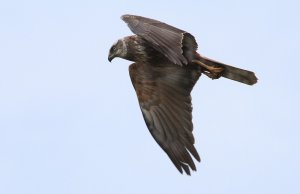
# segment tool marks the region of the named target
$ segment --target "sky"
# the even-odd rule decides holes
[[[264,194],[299,193],[300,167],[299,83],[300,29],[300,2],[291,0],[281,1],[272,0],[258,1],[219,0],[205,1],[180,0],[166,1],[123,1],[119,0],[103,1],[90,0],[82,1],[56,1],[21,1],[0,1],[0,193],[7,194],[146,194],[154,193],[191,194]],[[192,33],[198,42],[199,52],[203,55],[225,63],[254,71],[260,80],[255,86],[248,86],[225,79],[211,80],[203,75],[192,92],[195,145],[202,159],[192,176],[181,175],[173,165],[167,156],[155,142],[146,128],[128,72],[129,61],[117,59],[110,64],[107,59],[110,46],[118,39],[132,34],[120,17],[124,14],[136,14],[160,20]]]

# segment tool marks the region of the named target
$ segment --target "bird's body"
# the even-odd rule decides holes
[[[111,47],[109,55],[109,61],[116,57],[120,57],[134,62],[129,68],[130,77],[137,95],[138,99],[144,119],[150,132],[156,141],[167,154],[176,167],[182,174],[183,170],[190,175],[190,169],[197,170],[191,155],[200,162],[200,158],[194,146],[194,138],[192,132],[193,128],[192,119],[192,107],[190,94],[202,72],[215,80],[221,76],[250,85],[256,83],[257,79],[253,72],[226,65],[201,56],[196,51],[198,46],[194,37],[189,33],[164,23],[151,19],[138,16],[128,15],[124,15],[122,18],[136,35],[128,36],[119,40]]]

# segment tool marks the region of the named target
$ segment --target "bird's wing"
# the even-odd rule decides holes
[[[191,65],[182,67],[172,64],[157,65],[153,66],[148,64],[140,64],[134,63],[129,68],[130,76],[137,95],[142,113],[147,126],[150,132],[156,141],[167,154],[178,170],[182,173],[182,169],[188,174],[190,174],[190,169],[197,170],[190,154],[192,154],[196,160],[200,161],[200,158],[194,146],[194,138],[192,132],[193,128],[192,119],[192,108],[190,92],[200,76],[199,66],[195,66]]]
[[[194,53],[197,49],[197,44],[195,38],[189,33],[159,21],[139,16],[129,15],[123,15],[121,18],[127,23],[132,32],[143,38],[155,49],[160,52],[164,55],[173,63],[181,66],[184,64],[186,65],[193,59]]]

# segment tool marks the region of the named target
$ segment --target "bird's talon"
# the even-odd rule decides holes
[[[204,69],[203,73],[212,79],[217,79],[221,77],[221,73],[223,72],[224,68],[220,67],[215,67],[207,65],[204,63],[198,60],[192,60],[192,62],[197,64],[201,66],[203,69],[204,67]]]

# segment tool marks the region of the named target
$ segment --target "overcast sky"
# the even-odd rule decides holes
[[[123,1],[119,0],[103,1],[90,0],[84,1],[30,1],[1,1],[0,9],[0,193],[7,194],[149,194],[157,193],[188,194],[265,194],[300,193],[299,185],[300,175],[300,147],[299,102],[300,98],[299,77],[300,38],[299,11],[300,3],[296,0],[277,1],[272,0],[260,1],[217,0],[207,1],[178,0],[168,1]],[[193,114],[195,145],[202,159],[202,163],[197,163],[197,171],[190,177],[179,173],[167,156],[155,142],[146,128],[128,72],[129,61],[118,59],[111,63],[107,61],[108,50],[117,39],[132,34],[120,17],[127,13],[141,15],[163,21],[192,33],[199,43],[199,52],[206,56],[228,64],[255,71],[259,79],[258,84],[252,87],[228,80],[222,79],[212,81],[205,76],[201,77],[193,91]]]

